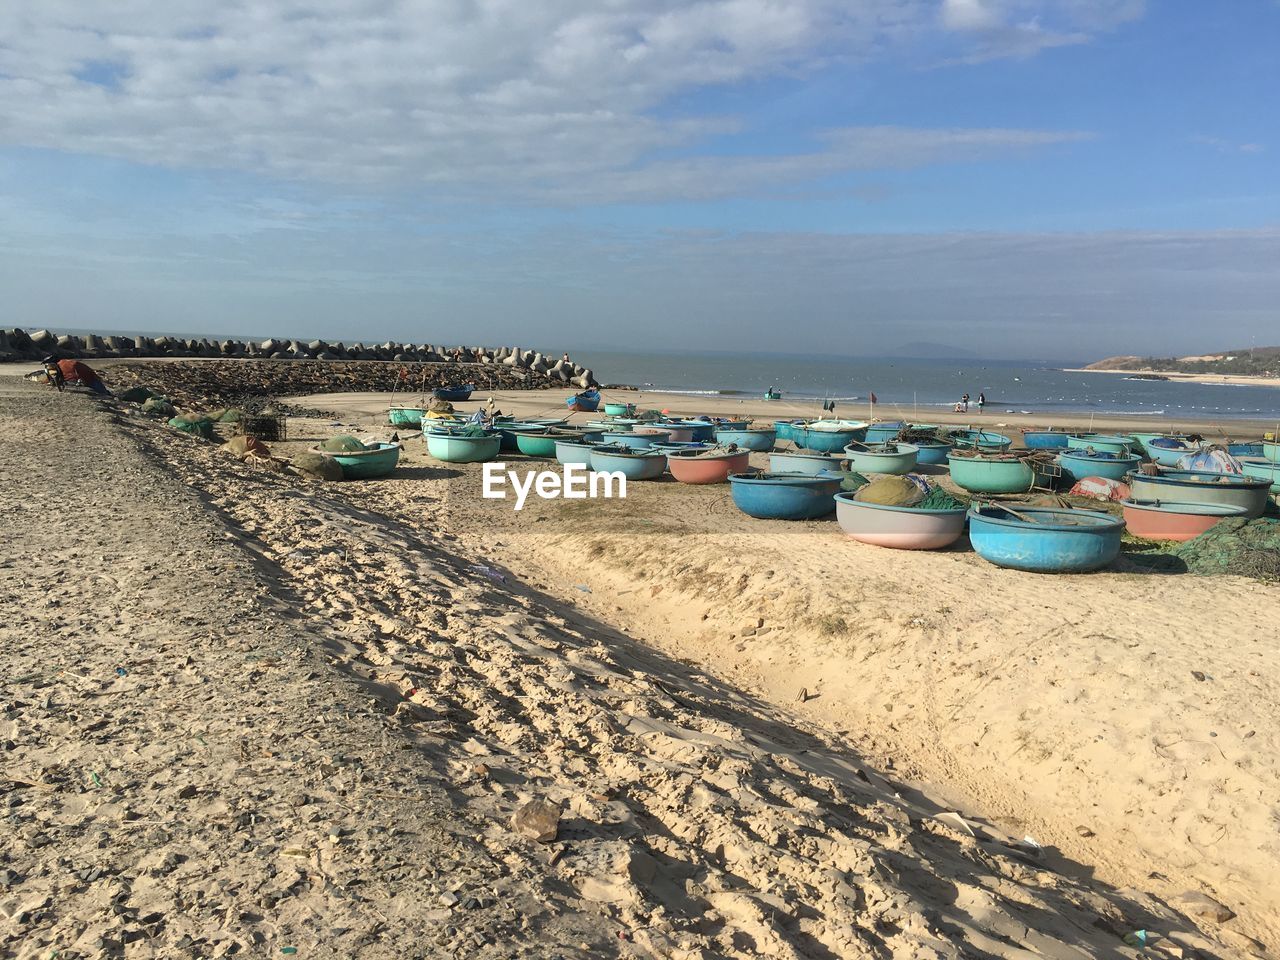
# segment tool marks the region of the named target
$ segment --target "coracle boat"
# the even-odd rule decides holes
[[[558,437],[554,441],[556,461],[562,465],[578,465],[590,467],[590,451],[596,447],[601,445],[599,441]]]
[[[1243,475],[1251,479],[1265,479],[1271,483],[1271,493],[1280,493],[1280,463],[1264,458],[1245,457],[1240,460]]]
[[[412,406],[389,406],[388,411],[388,423],[393,426],[400,427],[420,427],[426,412],[425,408]]]
[[[1244,515],[1247,511],[1242,507],[1223,504],[1203,503],[1182,503],[1163,501],[1141,501],[1129,499],[1122,502],[1123,512],[1128,531],[1135,536],[1151,540],[1174,541],[1179,542],[1189,540],[1207,531],[1224,518]]]
[[[716,442],[721,445],[727,445],[732,444],[744,449],[752,451],[767,451],[772,449],[776,440],[776,428],[760,428],[756,429],[735,427],[717,429],[714,434]]]
[[[1068,449],[1089,450],[1126,455],[1130,453],[1134,443],[1132,437],[1117,435],[1091,434],[1069,435],[1067,445]]]
[[[773,473],[750,474],[742,473],[729,476],[733,500],[736,506],[745,513],[755,518],[792,520],[815,519],[829,515],[835,508],[834,496],[840,486],[839,478]]]
[[[817,476],[825,471],[833,472],[838,470],[841,457],[827,454],[783,452],[773,452],[769,454],[770,472],[782,474],[791,473],[813,476]]]
[[[569,410],[581,412],[597,412],[601,401],[601,394],[596,390],[587,390],[566,398],[566,405]]]
[[[949,430],[942,439],[949,440],[955,448],[965,450],[975,450],[986,453],[998,453],[1006,451],[1012,446],[1012,440],[1008,436],[991,431],[966,429],[966,430]]]
[[[430,457],[444,462],[455,463],[485,462],[494,460],[500,455],[502,438],[498,433],[484,432],[472,430],[463,431],[446,428],[430,428],[423,434]]]
[[[457,386],[437,387],[432,392],[434,399],[452,402],[461,402],[469,400],[474,389],[474,385],[469,384]]]
[[[610,402],[606,402],[604,412],[607,417],[629,417],[633,415],[636,409],[634,404]]]
[[[557,437],[552,431],[545,429],[534,431],[515,431],[517,450],[526,456],[542,458],[550,458],[555,456]]]
[[[675,451],[668,453],[667,468],[673,478],[682,483],[700,485],[726,482],[731,474],[746,471],[749,466],[749,452],[744,450],[733,452],[717,448],[706,450],[695,450]]]
[[[817,420],[793,426],[791,430],[791,440],[802,448],[819,452],[832,453],[840,452],[851,443],[864,441],[868,426],[865,422],[842,420]]]
[[[851,470],[860,473],[887,474],[900,475],[908,473],[916,466],[919,448],[912,444],[889,441],[875,444],[846,446],[844,450],[844,458],[848,460]]]
[[[1186,443],[1192,439],[1189,435],[1175,432],[1161,433],[1134,432],[1127,435],[1132,441],[1132,451],[1149,456],[1147,445],[1151,442],[1159,439],[1174,440]]]
[[[845,533],[860,542],[897,549],[921,550],[940,549],[952,545],[964,532],[967,507],[939,510],[926,508],[897,506],[858,501],[852,492],[840,492],[835,495],[837,520]]]
[[[1210,503],[1243,507],[1247,518],[1255,518],[1263,513],[1269,502],[1270,480],[1241,474],[1221,474],[1186,471],[1167,471],[1156,477],[1140,473],[1131,473],[1127,479],[1133,500],[1146,501],[1163,501],[1183,503]]]
[[[1059,453],[1056,459],[1066,478],[1073,482],[1089,477],[1099,477],[1118,481],[1122,480],[1141,463],[1141,458],[1135,454],[1106,452],[1093,450],[1067,449]]]
[[[970,492],[994,494],[1021,493],[1029,491],[1035,484],[1037,472],[1027,458],[1003,453],[982,453],[956,450],[947,455],[951,478],[957,485]]]
[[[870,423],[867,429],[864,442],[868,444],[877,444],[896,438],[905,425],[904,421],[875,421]]]
[[[778,391],[769,390],[763,395],[763,399],[767,401],[774,401],[782,399],[782,393]]]
[[[1144,442],[1140,447],[1152,461],[1162,466],[1175,467],[1183,456],[1197,452],[1199,445],[1183,440],[1167,437],[1155,437]]]
[[[353,450],[337,452],[314,448],[310,451],[335,460],[342,469],[344,479],[349,480],[378,478],[390,474],[398,464],[401,448],[400,443],[379,442],[361,450]]]
[[[665,434],[665,439],[654,438],[653,442],[693,442],[693,429],[685,424],[666,422],[654,422],[636,426],[635,431],[647,434],[660,433]]]
[[[592,448],[589,453],[591,470],[598,472],[620,473],[629,480],[650,480],[660,478],[667,468],[667,456],[661,451],[632,449],[621,445],[601,445]]]
[[[501,450],[508,452],[514,452],[519,450],[517,434],[523,432],[548,432],[549,427],[543,423],[528,421],[496,421],[493,428],[498,432],[501,438]]]
[[[1086,572],[1099,569],[1112,563],[1119,554],[1125,523],[1123,519],[1103,512],[1023,506],[1014,510],[994,504],[973,504],[968,513],[970,542],[981,557],[998,566],[1033,572],[1056,573]]]
[[[603,434],[602,439],[603,443],[611,445],[624,447],[637,451],[649,449],[656,442],[661,442],[666,436],[655,431],[643,432],[638,430],[627,432],[607,432]]]
[[[1049,429],[1047,430],[1023,430],[1022,434],[1024,446],[1028,449],[1062,449],[1068,446],[1068,432],[1058,430]]]

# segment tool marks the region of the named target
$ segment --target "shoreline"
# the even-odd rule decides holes
[[[1166,378],[1171,381],[1175,380],[1196,383],[1235,385],[1246,385],[1268,387],[1280,387],[1280,378],[1262,377],[1249,375],[1192,373],[1146,369],[1109,369],[1063,368],[1063,372],[1072,373],[1134,375],[1155,375]]]

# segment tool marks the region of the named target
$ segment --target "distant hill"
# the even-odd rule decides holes
[[[1120,371],[1148,371],[1195,374],[1216,374],[1275,377],[1280,376],[1280,346],[1270,346],[1183,357],[1166,357],[1114,356],[1090,364],[1084,369]]]

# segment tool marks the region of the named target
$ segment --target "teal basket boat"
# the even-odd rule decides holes
[[[1135,454],[1092,451],[1077,449],[1067,449],[1058,454],[1057,461],[1067,479],[1073,482],[1089,477],[1099,477],[1107,479],[1121,481],[1141,463],[1141,458]]]
[[[667,465],[667,457],[663,452],[651,450],[637,450],[618,445],[602,445],[591,448],[590,454],[590,468],[597,472],[620,473],[629,480],[654,480],[660,478],[665,472]]]
[[[515,431],[515,438],[518,451],[527,456],[541,458],[553,458],[556,453],[556,446],[557,438],[551,431],[543,429],[536,431]]]
[[[911,472],[916,466],[919,450],[915,445],[890,441],[878,444],[847,446],[844,451],[844,457],[848,460],[851,471],[862,473],[901,475]]]
[[[1120,435],[1088,434],[1081,435],[1069,435],[1066,448],[1073,450],[1082,450],[1091,449],[1100,452],[1128,455],[1136,443],[1132,437]]]
[[[769,455],[770,472],[781,474],[790,473],[817,476],[827,472],[838,472],[840,457],[827,454],[786,452],[774,452]]]
[[[341,466],[344,479],[349,480],[380,478],[389,474],[396,468],[402,447],[399,443],[380,442],[363,450],[356,450],[338,453],[321,450],[317,448],[310,451],[335,460]]]
[[[578,465],[590,468],[590,451],[601,444],[596,441],[557,438],[555,442],[555,459],[562,465]]]
[[[422,408],[405,406],[390,406],[388,410],[388,423],[393,426],[400,427],[420,427],[426,411]]]
[[[719,444],[725,446],[732,444],[741,449],[760,452],[771,450],[774,446],[777,434],[775,428],[760,429],[738,428],[722,428],[715,431],[715,441]]]
[[[1263,458],[1242,458],[1240,461],[1243,475],[1251,479],[1259,480],[1264,479],[1271,483],[1270,492],[1274,494],[1280,493],[1280,462]]]
[[[1023,493],[1028,491],[1035,485],[1036,472],[1027,460],[1007,454],[963,454],[954,452],[948,456],[951,479],[959,486],[972,493],[1002,494]]]
[[[427,430],[425,438],[429,455],[435,459],[445,462],[456,463],[486,462],[497,459],[501,450],[501,437],[494,432],[481,435],[464,435],[443,429],[437,430]]]
[[[996,432],[979,430],[955,430],[948,431],[945,439],[949,440],[956,449],[963,449],[976,450],[986,453],[997,453],[1007,451],[1012,445],[1012,439]]]
[[[1013,512],[996,504],[973,504],[969,512],[969,539],[976,553],[997,566],[1039,573],[1076,573],[1093,571],[1111,564],[1119,554],[1125,523],[1123,519],[1106,513],[1092,511],[1020,506]]]

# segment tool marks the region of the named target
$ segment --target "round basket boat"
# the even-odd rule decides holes
[[[858,501],[850,491],[835,494],[837,520],[844,532],[854,539],[869,544],[897,549],[920,550],[940,549],[952,545],[963,533],[966,520],[967,508],[940,510],[885,505]]]
[[[793,426],[791,433],[791,440],[802,448],[823,453],[838,453],[851,443],[864,441],[868,426],[865,422],[837,420],[819,420]]]
[[[393,426],[401,427],[420,426],[426,411],[421,407],[398,406],[390,406],[388,410],[388,423]]]
[[[589,453],[591,470],[598,472],[620,473],[629,480],[650,480],[660,478],[666,470],[667,456],[659,451],[634,449],[618,445],[601,445],[591,449]]]
[[[1017,510],[1019,517],[994,504],[973,504],[968,513],[970,543],[981,557],[998,566],[1033,572],[1054,573],[1086,572],[1102,568],[1113,562],[1119,554],[1125,523],[1123,519],[1102,512],[1021,506]]]
[[[953,453],[948,456],[951,478],[960,487],[970,492],[999,494],[1010,493],[1022,493],[1031,489],[1035,482],[1036,474],[1031,465],[1023,459],[1001,454],[973,454],[965,455]]]
[[[955,448],[975,450],[986,453],[995,453],[1007,451],[1012,445],[1012,439],[996,432],[977,430],[959,430],[948,432],[947,437]]]
[[[731,474],[746,471],[749,466],[749,451],[732,452],[716,449],[708,451],[690,450],[672,452],[668,454],[667,468],[673,478],[682,483],[700,485],[726,482]]]
[[[1113,480],[1124,480],[1127,474],[1134,470],[1141,461],[1140,457],[1134,454],[1093,451],[1078,449],[1067,449],[1058,454],[1056,459],[1064,475],[1073,482],[1089,477],[1100,477]]]
[[[590,451],[601,444],[597,441],[557,438],[555,442],[555,459],[562,465],[578,465],[590,467]]]
[[[527,456],[541,458],[550,458],[555,456],[557,438],[550,430],[543,429],[535,431],[516,431],[515,436],[518,451]]]
[[[1084,450],[1091,449],[1098,452],[1104,452],[1125,455],[1129,454],[1135,443],[1133,437],[1118,435],[1088,434],[1082,435],[1072,435],[1068,437],[1067,448],[1074,450]]]
[[[863,473],[902,475],[910,472],[917,464],[919,448],[912,444],[893,442],[863,446],[847,446],[843,451],[852,471]]]
[[[445,429],[436,430],[427,430],[425,438],[429,455],[435,459],[445,462],[456,463],[486,462],[496,459],[500,454],[502,438],[496,433],[477,436],[460,435]]]
[[[947,465],[948,457],[952,447],[950,443],[941,440],[933,441],[911,441],[917,448],[917,465]]]
[[[1280,463],[1264,458],[1245,457],[1240,459],[1243,475],[1251,479],[1267,480],[1271,483],[1270,492],[1275,493],[1280,493]]]
[[[775,428],[765,428],[753,429],[735,428],[718,428],[714,434],[716,442],[721,445],[734,444],[740,448],[752,451],[767,451],[772,449],[776,441],[777,433]]]
[[[1154,433],[1134,432],[1127,435],[1131,441],[1131,451],[1144,455],[1150,455],[1147,446],[1153,440],[1160,439],[1173,440],[1187,443],[1190,439],[1189,435],[1178,433]]]
[[[792,473],[815,476],[827,471],[837,471],[839,467],[840,457],[816,453],[773,452],[769,456],[770,471],[774,473]]]
[[[604,412],[607,417],[623,417],[630,416],[635,410],[635,405],[626,403],[606,402],[604,405]]]
[[[903,421],[875,421],[868,426],[865,436],[865,442],[870,445],[882,443],[894,439],[905,425]]]
[[[693,442],[693,431],[691,427],[678,423],[659,422],[655,423],[649,423],[637,428],[637,432],[650,434],[657,433],[663,434],[664,438],[654,438],[654,442]]]
[[[539,432],[546,433],[549,428],[544,424],[528,421],[500,421],[495,423],[494,427],[501,439],[501,450],[509,452],[514,452],[518,450],[517,433],[522,432]]]
[[[633,431],[631,432],[607,432],[602,435],[602,442],[608,445],[625,447],[634,451],[647,450],[655,443],[663,439],[664,435],[656,433],[641,433]]]
[[[729,478],[734,504],[746,514],[756,518],[793,520],[814,519],[829,515],[835,508],[834,496],[840,485],[840,479],[799,474],[770,473],[754,474],[733,474]]]
[[[1149,440],[1142,444],[1142,448],[1150,459],[1161,466],[1176,467],[1178,462],[1184,455],[1196,453],[1200,448],[1198,444],[1170,438],[1157,437]]]
[[[1186,541],[1202,534],[1226,517],[1243,516],[1246,512],[1244,507],[1223,504],[1150,501],[1139,501],[1130,499],[1122,502],[1124,517],[1128,531],[1135,536],[1152,540],[1175,541]]]
[[[1066,432],[1051,430],[1038,431],[1024,430],[1022,434],[1024,446],[1028,449],[1062,449],[1067,447],[1069,436]]]
[[[1268,506],[1271,481],[1266,478],[1235,474],[1215,474],[1186,471],[1168,471],[1156,477],[1134,472],[1127,477],[1132,500],[1188,503],[1210,503],[1244,507],[1246,518],[1259,517]]]
[[[335,460],[342,468],[343,478],[347,480],[376,478],[388,475],[395,469],[399,459],[401,448],[400,443],[380,442],[365,449],[340,452],[333,452],[315,448],[309,451]]]

